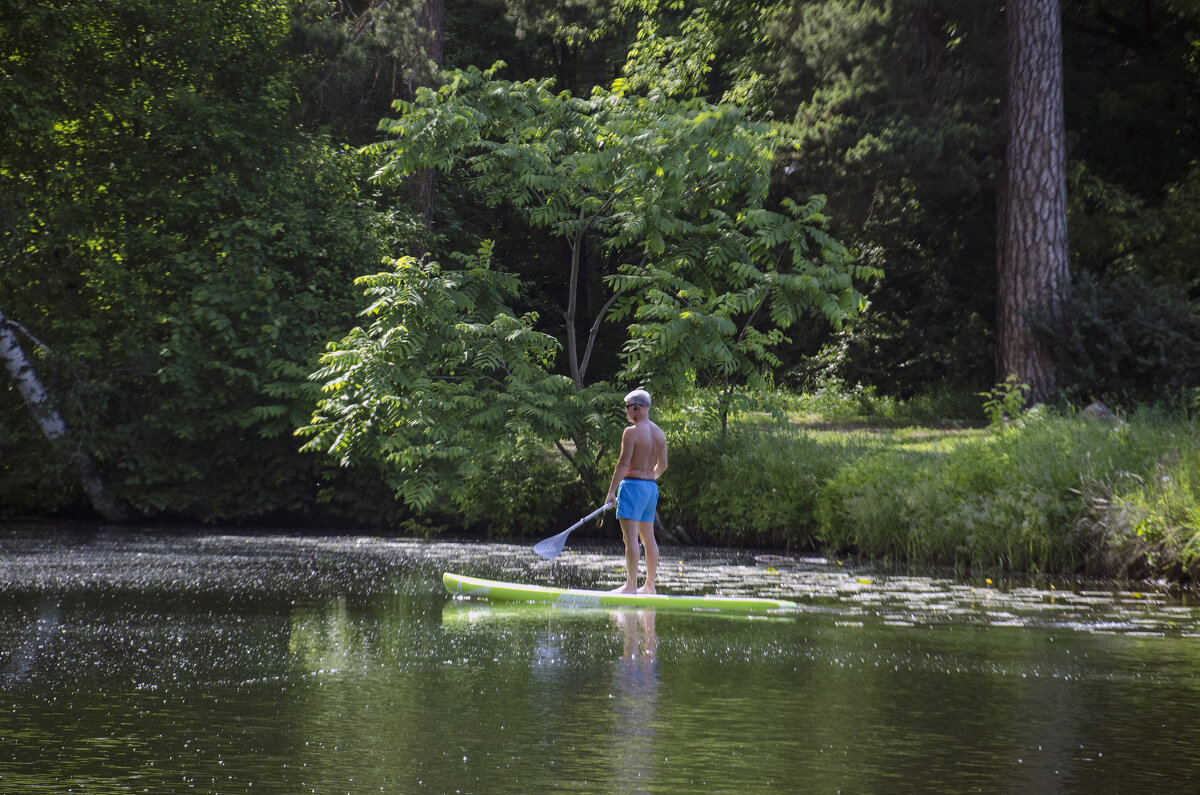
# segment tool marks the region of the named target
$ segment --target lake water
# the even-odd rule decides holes
[[[660,590],[784,597],[804,606],[795,618],[754,618],[644,610],[576,610],[452,600],[441,589],[442,571],[549,584],[611,588],[621,577],[619,547],[581,548],[549,564],[521,545],[232,533],[76,532],[9,526],[0,537],[0,792],[436,793],[783,792],[1194,792],[1200,767],[1200,612],[1189,599],[1157,590],[1121,591],[1091,586],[1030,587],[882,574],[830,560],[723,550],[664,551]]]

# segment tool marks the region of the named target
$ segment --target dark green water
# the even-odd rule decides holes
[[[541,563],[525,546],[256,535],[120,533],[83,534],[9,528],[0,536],[0,792],[444,793],[625,792],[1193,792],[1200,767],[1200,611],[1158,592],[1018,588],[852,571],[832,561],[705,551],[664,559],[662,589],[787,596],[806,607],[796,619],[753,619],[658,611],[578,611],[453,601],[441,591],[441,571],[569,585],[616,585],[620,575],[617,547],[569,555],[554,564]]]

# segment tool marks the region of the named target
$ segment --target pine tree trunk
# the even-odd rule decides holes
[[[419,13],[417,23],[423,33],[425,56],[440,70],[443,63],[444,19],[444,0],[426,0]],[[431,168],[418,173],[418,195],[423,211],[424,228],[428,231],[432,228],[433,214],[435,203],[435,180],[436,170]],[[433,85],[437,75],[430,75],[424,82],[429,85]]]
[[[48,394],[25,355],[13,327],[0,310],[0,357],[32,416],[47,439],[77,473],[81,486],[99,515],[110,521],[121,521],[129,518],[125,508],[107,495],[93,462],[86,452],[71,444],[65,422],[53,405]]]
[[[1065,333],[1068,325],[1067,289],[1069,285],[1061,17],[1059,0],[1012,0],[1007,7],[1007,44],[1008,82],[1006,112],[1008,138],[1004,171],[999,198],[997,248],[997,382],[1013,374],[1030,386],[1031,401],[1049,400],[1058,385],[1051,351],[1028,335],[1026,313],[1043,313],[1057,333]]]

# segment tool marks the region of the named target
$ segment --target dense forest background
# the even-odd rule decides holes
[[[870,388],[884,395],[974,394],[994,384],[997,181],[1004,152],[1004,6],[975,0],[826,0],[794,3],[723,0],[479,0],[459,2],[240,0],[89,0],[63,5],[0,0],[0,306],[71,434],[66,451],[48,443],[14,384],[0,388],[0,515],[87,516],[91,510],[64,458],[84,453],[131,516],[192,521],[353,521],[413,528],[414,514],[369,457],[346,469],[330,457],[301,452],[294,431],[310,422],[321,386],[309,379],[325,346],[361,322],[363,288],[353,282],[404,253],[443,259],[493,240],[492,261],[521,279],[516,303],[550,329],[564,320],[547,310],[565,289],[562,241],[533,234],[527,216],[488,203],[464,181],[442,174],[379,182],[379,122],[451,70],[506,64],[497,73],[512,81],[552,78],[554,88],[587,98],[594,88],[737,104],[748,118],[781,127],[799,146],[780,150],[769,188],[772,201],[823,194],[827,231],[859,263],[883,274],[863,285],[869,308],[837,327],[821,316],[802,318],[775,349],[774,382],[794,390]],[[1042,329],[1058,363],[1062,402],[1102,399],[1117,407],[1176,400],[1200,381],[1200,3],[1062,0],[1071,288],[1070,332]],[[620,336],[599,338],[592,368],[609,377],[620,371]]]

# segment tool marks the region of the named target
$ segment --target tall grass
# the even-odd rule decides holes
[[[698,539],[722,542],[741,542],[802,547],[815,545],[815,509],[822,485],[849,461],[862,454],[862,445],[852,435],[842,434],[819,441],[814,434],[765,424],[737,426],[726,433],[690,432],[671,434],[670,466],[664,478],[661,511],[670,523]]]
[[[708,541],[805,547],[896,562],[955,566],[960,570],[1196,579],[1200,572],[1200,448],[1196,426],[1186,415],[1144,410],[1118,423],[1091,422],[1078,415],[1039,408],[1005,428],[953,430],[865,428],[741,421],[724,434],[680,421],[670,422],[671,465],[664,482],[663,513],[668,521]],[[788,414],[805,417],[813,397],[789,403]],[[852,425],[864,418],[861,406],[842,415]],[[883,408],[895,415],[910,408]]]
[[[1149,483],[1169,461],[1181,460],[1180,442],[1191,443],[1190,461],[1196,458],[1188,421],[1151,414],[1118,424],[1096,423],[1046,412],[1028,415],[1013,427],[945,440],[929,451],[888,451],[865,457],[838,471],[822,488],[817,510],[819,540],[830,547],[876,558],[951,565],[961,569],[1144,576],[1165,573],[1162,563],[1170,558],[1177,577],[1194,570],[1198,554],[1195,518],[1197,490],[1130,487]],[[1132,538],[1144,541],[1137,553],[1155,549],[1160,561],[1152,562],[1143,554],[1130,554]],[[1195,483],[1195,479],[1169,477],[1167,483]]]
[[[1195,422],[1186,426],[1160,427],[1160,441],[1152,466],[1143,471],[1120,473],[1109,482],[1099,481],[1089,484],[1085,491],[1090,506],[1078,524],[1082,530],[1097,541],[1094,566],[1098,571],[1116,576],[1137,578],[1156,577],[1192,581],[1200,580],[1200,443]]]

